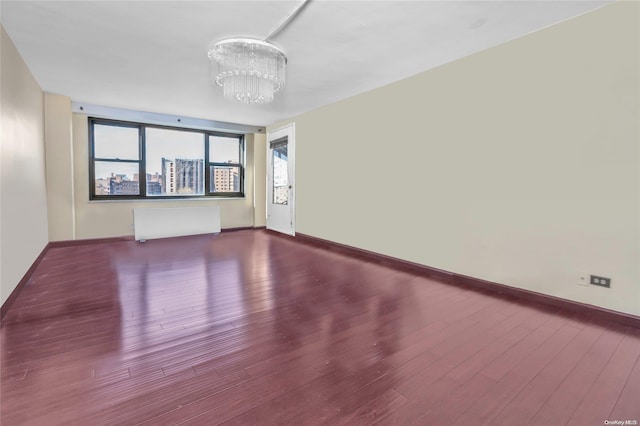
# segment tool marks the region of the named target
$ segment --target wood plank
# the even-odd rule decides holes
[[[611,419],[615,419],[636,420],[640,423],[640,357],[638,357],[633,369],[629,376],[621,393],[609,417]]]
[[[610,417],[614,410],[623,390],[627,384],[636,365],[640,354],[640,340],[635,334],[627,334],[614,353],[591,386],[589,390],[569,421],[567,425],[580,425],[589,422],[609,420],[617,420]],[[638,410],[637,394],[632,396],[634,411]],[[630,396],[627,394],[622,398],[620,407],[627,407],[626,399]]]
[[[601,334],[602,330],[596,327],[589,327],[584,329],[574,338],[555,356],[547,358],[541,358],[540,364],[529,361],[530,368],[526,372],[531,371],[542,363],[546,364],[512,400],[506,408],[496,414],[494,422],[501,425],[511,425],[515,423],[529,423],[548,399],[590,348]],[[521,370],[515,369],[515,374],[521,374]],[[525,379],[530,377],[525,374]]]
[[[552,392],[547,400],[532,420],[530,424],[541,426],[552,424],[566,424],[582,401],[595,380],[601,372],[620,343],[624,335],[619,332],[606,329],[603,333],[556,390]]]
[[[386,414],[394,411],[398,408],[403,406],[408,401],[401,395],[392,389],[364,404],[352,413],[344,415],[337,423],[330,423],[338,425],[369,425],[375,423],[378,419],[383,418]]]
[[[477,374],[464,382],[453,392],[424,414],[412,422],[412,424],[421,425],[429,424],[440,425],[452,424],[455,419],[475,401],[483,396],[497,383],[481,374]]]

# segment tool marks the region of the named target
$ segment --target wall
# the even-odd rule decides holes
[[[88,155],[88,123],[86,115],[74,113],[72,118],[74,186],[75,210],[75,231],[77,239],[100,238],[133,235],[133,209],[140,207],[172,207],[217,205],[221,207],[221,225],[223,229],[230,228],[254,226],[254,212],[253,203],[254,197],[253,188],[254,176],[253,172],[254,158],[254,148],[253,135],[248,135],[245,140],[246,148],[245,199],[223,199],[217,200],[203,199],[179,201],[175,200],[109,201],[89,201]]]
[[[20,56],[5,30],[1,27],[0,90],[1,118],[1,210],[0,229],[1,235],[0,256],[1,260],[0,289],[1,302],[4,302],[48,243],[47,206],[45,176],[45,163],[43,101],[43,93]]]
[[[296,125],[296,231],[453,272],[633,314],[640,314],[639,54],[639,3],[619,2],[527,36],[393,84],[293,118]],[[578,276],[584,272],[613,278],[611,289],[578,285]]]
[[[69,97],[45,93],[44,97],[45,117],[46,176],[47,182],[49,241],[75,240],[75,221],[73,179],[73,152],[71,126],[71,101]]]
[[[266,226],[266,166],[267,162],[266,151],[266,134],[254,134],[254,207],[254,227],[262,227]]]

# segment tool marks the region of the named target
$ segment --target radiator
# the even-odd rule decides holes
[[[140,208],[134,209],[134,226],[135,240],[139,241],[148,239],[172,237],[213,233],[219,233],[221,229],[220,220],[220,208],[217,206],[207,206],[205,207],[154,208]]]

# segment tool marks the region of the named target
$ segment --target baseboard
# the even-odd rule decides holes
[[[636,328],[640,328],[640,317],[629,314],[540,293],[480,279],[435,268],[384,255],[366,250],[299,233],[292,237],[275,232],[269,231],[270,233],[342,254],[402,270],[455,285],[476,289],[484,290],[513,297],[531,302],[562,309],[586,315],[590,318],[608,321],[612,321]]]
[[[125,242],[130,241],[135,241],[133,234],[128,236],[112,237],[98,238],[86,239],[72,240],[68,240],[49,242],[50,248],[70,247],[75,246],[95,244],[104,243]],[[246,226],[248,227],[221,228],[222,233],[239,231],[246,230],[260,229],[260,227]]]
[[[385,255],[362,249],[326,240],[300,233],[296,233],[295,237],[290,237],[305,243],[326,249],[338,253],[347,255],[378,264],[388,266],[397,269],[418,274],[424,276],[441,281],[450,283],[454,281],[455,274],[450,272],[435,268],[429,267],[419,264]]]
[[[591,319],[598,320],[612,321],[636,328],[640,328],[640,317],[622,312],[612,310],[597,306],[532,291],[509,286],[472,277],[456,274],[455,283],[469,287],[485,289],[498,293],[557,308],[565,309],[574,312],[586,315]]]
[[[247,230],[252,230],[255,228],[252,226],[245,226],[247,227],[242,227],[226,228],[222,228],[221,231],[223,233],[240,231]]]
[[[17,297],[26,285],[46,254],[50,247],[51,247],[49,242],[43,249],[39,255],[35,260],[30,267],[26,272],[23,277],[13,290],[9,296],[5,301],[0,308],[0,321],[4,318],[7,313]]]
[[[113,237],[99,238],[89,239],[71,240],[55,241],[49,243],[50,248],[56,248],[69,247],[95,244],[134,241],[134,236],[122,236],[120,237]]]

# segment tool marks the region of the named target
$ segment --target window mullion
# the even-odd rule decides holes
[[[209,142],[210,138],[208,132],[204,132],[205,154],[204,168],[205,192],[206,196],[211,194],[210,187],[211,189],[210,182],[210,165],[209,161],[210,157],[210,144]]]

